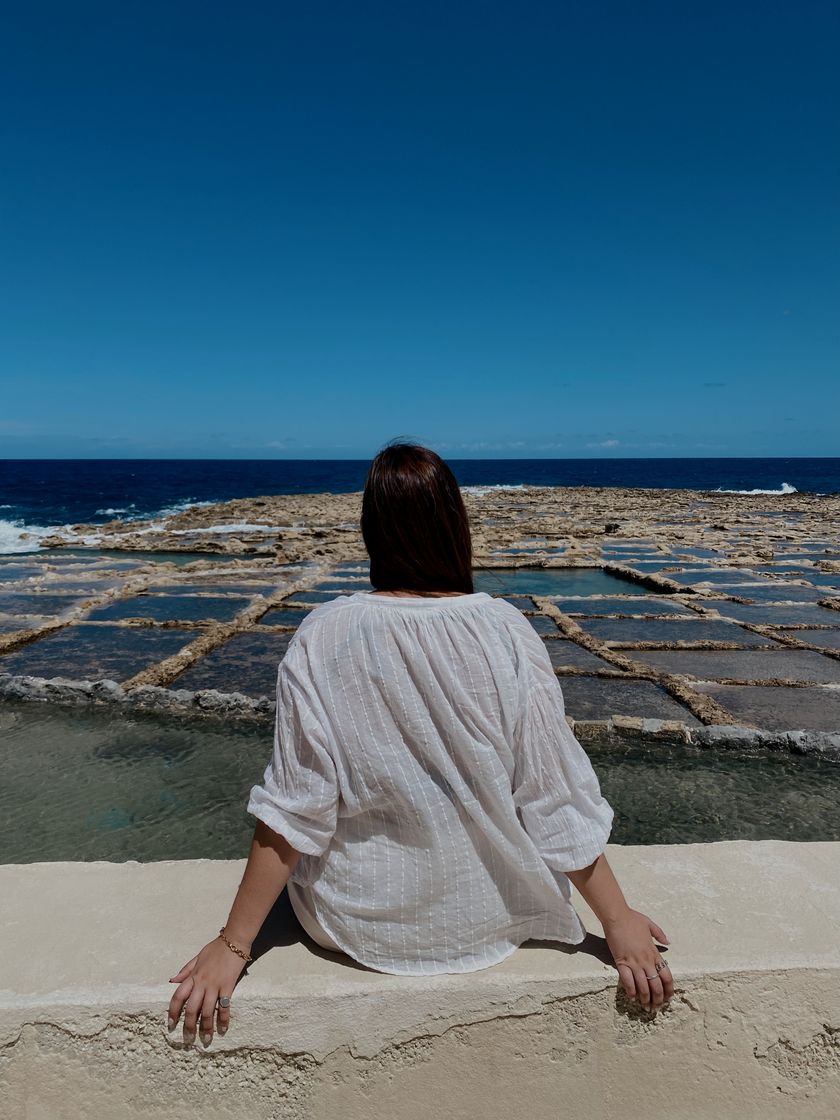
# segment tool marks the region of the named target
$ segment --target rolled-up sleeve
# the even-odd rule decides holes
[[[513,782],[513,796],[522,824],[546,864],[554,871],[563,872],[578,870],[591,864],[605,848],[612,826],[613,810],[601,793],[599,782],[588,757],[566,721],[562,690],[542,643],[535,635],[526,661],[527,669],[523,698],[523,709],[517,736]]]
[[[326,850],[335,832],[338,801],[337,777],[327,731],[312,690],[307,688],[305,669],[291,646],[278,669],[273,753],[264,774],[263,783],[252,787],[246,810],[284,838],[300,853],[318,856]]]

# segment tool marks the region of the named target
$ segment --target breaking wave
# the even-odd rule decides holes
[[[92,527],[93,531],[85,533],[77,531],[72,524],[28,524],[22,519],[0,519],[0,555],[31,553],[40,551],[44,537],[59,536],[68,544],[87,547],[96,547],[103,543],[103,536]],[[96,510],[96,515],[111,519],[114,515],[127,514],[121,519],[127,523],[149,519],[150,525],[144,529],[129,530],[138,535],[158,532],[164,529],[168,518],[185,510],[213,505],[213,501],[201,501],[186,499],[152,513],[130,512],[137,508],[133,505],[123,508],[109,507]],[[248,526],[241,524],[230,529],[214,527],[204,531],[214,532],[242,530]],[[13,508],[7,504],[1,508]],[[177,530],[184,533],[190,530]]]
[[[788,495],[798,493],[797,489],[787,482],[783,482],[780,488],[775,490],[771,489],[763,489],[759,488],[747,490],[719,488],[713,492],[719,493],[748,495],[775,495],[773,496]]]
[[[62,527],[53,526],[27,525],[21,520],[10,520],[0,519],[0,555],[5,554],[24,553],[38,551],[41,546],[41,539],[57,531]]]
[[[469,493],[479,496],[498,491],[516,490],[521,491],[534,488],[527,484],[508,484],[496,483],[498,484],[474,485],[468,485],[461,488],[463,492]]]

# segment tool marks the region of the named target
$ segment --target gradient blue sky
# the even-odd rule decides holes
[[[411,435],[452,456],[840,455],[840,269],[838,262],[840,11],[834,2],[678,3],[307,3],[35,3],[4,9],[0,154],[0,457],[365,457],[394,435]]]

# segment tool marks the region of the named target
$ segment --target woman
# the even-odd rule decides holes
[[[248,959],[251,944],[284,886],[303,927],[318,943],[382,972],[409,974],[464,973],[502,961],[528,938],[580,943],[586,933],[569,900],[573,883],[599,917],[627,994],[654,1010],[673,994],[673,979],[653,940],[668,943],[660,927],[628,906],[604,854],[613,815],[585,753],[566,724],[561,688],[543,643],[513,604],[473,590],[471,540],[467,515],[455,477],[437,454],[419,446],[395,443],[374,459],[365,484],[361,523],[374,591],[340,596],[313,610],[298,628],[279,667],[273,754],[262,783],[252,788],[247,810],[258,819],[246,869],[225,926],[178,974],[168,1016],[171,1031],[184,1011],[184,1040],[193,1042],[199,1021],[203,1044],[229,1027],[231,994]]]

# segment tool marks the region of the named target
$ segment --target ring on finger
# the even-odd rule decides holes
[[[658,973],[662,970],[668,967],[668,963],[664,960],[660,960],[655,966],[656,973]]]
[[[219,1007],[225,1009],[229,1008],[231,1004],[231,997],[219,997],[218,1002]]]

